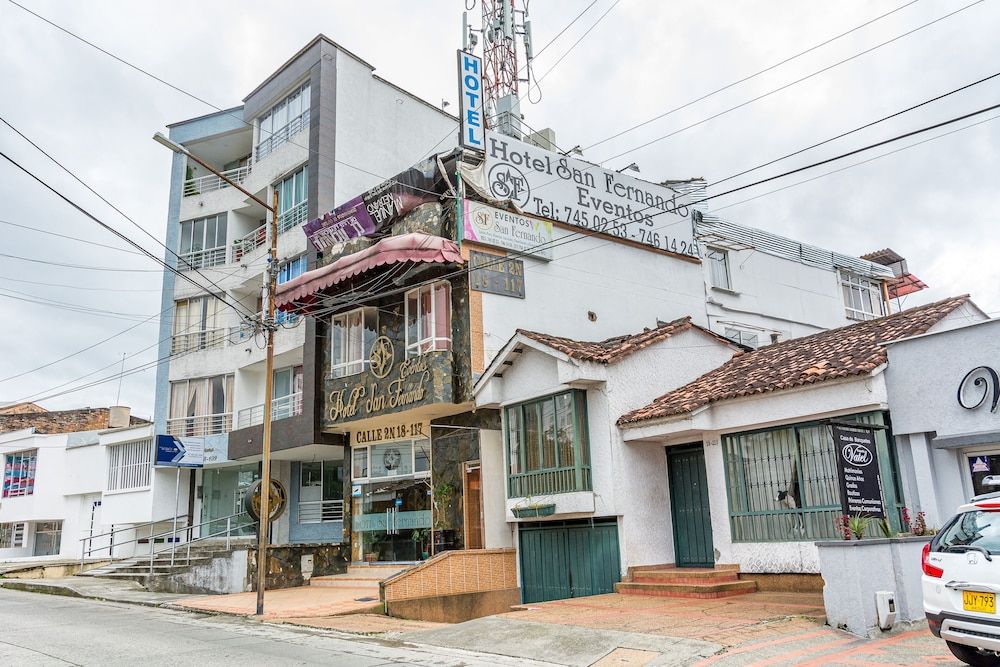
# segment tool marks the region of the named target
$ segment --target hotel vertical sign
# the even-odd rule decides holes
[[[836,457],[843,513],[852,516],[859,515],[871,518],[885,519],[886,515],[881,486],[880,472],[875,431],[860,425],[856,427],[834,424],[831,428]]]
[[[485,150],[485,126],[483,112],[484,106],[482,76],[482,60],[478,57],[462,50],[458,50],[459,94],[460,121],[459,130],[459,144],[464,148],[479,151]]]

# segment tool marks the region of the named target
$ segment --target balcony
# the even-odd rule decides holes
[[[187,179],[184,183],[184,188],[183,193],[184,197],[198,195],[230,187],[228,183],[217,175],[210,174],[208,175]],[[252,168],[250,164],[221,172],[226,177],[237,184],[241,184],[247,179],[251,172]]]
[[[173,418],[167,420],[167,434],[184,437],[204,436],[227,433],[231,430],[232,422],[232,412],[208,415]]]
[[[223,328],[218,328],[174,335],[171,342],[171,354],[173,355],[192,351],[210,349],[223,346],[227,340],[231,329]]]
[[[583,466],[577,467],[571,467],[557,468],[509,475],[509,497],[515,498],[592,490],[591,471],[589,466]]]
[[[298,392],[287,396],[272,399],[272,420],[278,420],[302,414],[302,393]],[[237,417],[237,428],[241,429],[262,424],[264,415],[264,403],[252,407],[240,410]]]
[[[279,215],[278,222],[278,232],[279,234],[299,226],[307,221],[308,217],[308,202],[304,201],[297,204]]]
[[[343,500],[324,500],[322,501],[303,501],[298,503],[298,521],[300,524],[307,523],[323,523],[343,521]]]
[[[310,117],[310,110],[308,108],[299,115],[289,121],[286,125],[263,138],[258,144],[255,153],[255,161],[259,161],[265,158],[275,150],[301,131],[308,128]]]
[[[240,239],[233,243],[232,254],[232,263],[238,263],[243,257],[264,244],[267,236],[266,231],[266,224],[255,229]]]
[[[188,270],[208,268],[226,264],[227,258],[226,248],[221,246],[215,248],[200,250],[179,255],[178,270]]]

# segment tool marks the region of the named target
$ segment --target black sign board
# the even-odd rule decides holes
[[[880,472],[875,433],[874,429],[833,424],[831,428],[837,463],[843,512],[847,515],[859,515],[883,520],[886,516],[881,487]]]
[[[516,259],[507,259],[503,257],[475,251],[470,251],[470,281],[472,290],[525,299],[524,270],[523,261]]]

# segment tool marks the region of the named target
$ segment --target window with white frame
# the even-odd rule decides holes
[[[178,264],[178,268],[182,270],[191,268],[195,269],[215,266],[225,264],[227,260],[227,219],[225,214],[220,214],[203,218],[181,222],[180,226],[179,253],[181,260]]]
[[[259,118],[259,134],[255,160],[261,160],[302,130],[307,128],[309,124],[311,99],[310,90],[310,83],[307,81],[269,109],[266,113]]]
[[[232,411],[234,375],[230,374],[211,377],[170,382],[170,415],[167,421],[167,434],[182,436],[202,436],[230,432],[232,424]]]
[[[758,334],[735,328],[725,327],[725,337],[730,340],[739,344],[755,349],[759,347],[759,341]]]
[[[175,301],[171,354],[175,354],[195,350],[206,349],[222,345],[226,337],[226,331],[223,324],[224,316],[222,311],[223,301],[215,296],[204,296]]]
[[[152,465],[153,441],[150,437],[145,439],[108,446],[108,474],[107,491],[114,491],[132,490],[145,488],[150,485]]]
[[[410,358],[430,351],[451,349],[451,306],[450,283],[443,281],[420,287],[406,292],[405,305],[406,335],[406,356]]]
[[[277,284],[282,284],[296,278],[306,272],[308,259],[306,255],[301,256],[283,263],[279,268],[277,279]],[[280,324],[293,324],[297,322],[299,318],[297,314],[278,311],[276,314],[276,321]]]
[[[25,546],[26,522],[9,522],[7,523],[0,523],[0,549],[22,548]]]
[[[2,497],[6,498],[33,495],[37,462],[37,449],[10,453],[5,456]]]
[[[729,266],[728,251],[710,247],[706,249],[705,260],[709,267],[711,285],[716,288],[724,289],[728,290],[732,289]]]
[[[308,164],[274,185],[279,194],[279,206],[278,229],[279,234],[295,227],[307,221],[308,213]]]
[[[352,480],[381,479],[400,476],[430,476],[430,440],[425,438],[420,439],[395,441],[367,446],[355,447],[352,451]]]
[[[373,307],[364,307],[333,316],[331,322],[331,376],[336,378],[359,374],[363,371],[367,363],[367,352],[377,336],[377,309]]]
[[[881,317],[885,314],[885,309],[880,282],[857,274],[845,271],[840,271],[840,279],[844,300],[846,316],[851,319],[860,320],[869,320]]]

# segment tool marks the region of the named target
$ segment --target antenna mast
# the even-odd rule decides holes
[[[463,42],[466,48],[474,48],[477,41],[475,33],[480,32],[483,37],[483,76],[484,102],[483,113],[488,126],[517,139],[522,138],[521,119],[518,92],[520,82],[530,83],[530,70],[533,53],[531,34],[531,24],[527,11],[527,1],[523,10],[515,8],[517,0],[481,0],[482,24],[478,30],[468,26],[467,11],[463,16],[464,31]],[[523,50],[524,72],[519,72],[519,41]],[[474,9],[474,1],[466,5],[467,9]]]

